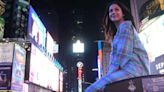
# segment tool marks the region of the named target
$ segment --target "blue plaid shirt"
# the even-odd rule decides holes
[[[147,53],[140,40],[138,36],[138,34],[131,22],[132,21],[123,21],[125,22],[121,23],[113,40],[112,47],[112,49],[110,57],[110,63],[111,67],[109,69],[109,73],[111,73],[117,70],[119,67],[132,74],[135,76],[140,76],[147,75],[149,71],[148,65],[149,67],[148,57]]]
[[[86,92],[97,92],[96,90],[102,89],[104,88],[106,84],[112,83],[112,82],[121,80],[134,77],[143,76],[148,74],[149,72],[149,70],[148,65],[149,67],[148,57],[147,53],[140,40],[138,36],[138,34],[131,22],[132,21],[125,21],[120,24],[116,34],[113,40],[112,45],[112,50],[110,56],[110,65],[108,73],[100,79],[98,80],[87,88],[85,91]]]

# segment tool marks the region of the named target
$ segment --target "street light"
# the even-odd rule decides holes
[[[82,79],[83,69],[82,71],[83,64],[80,60],[77,64],[78,70],[78,92],[82,92]]]
[[[84,53],[84,43],[81,43],[80,40],[77,40],[76,43],[73,43],[73,53]]]
[[[83,68],[82,70],[83,66],[83,62],[78,60],[77,64],[78,72],[78,79],[77,77],[78,81],[78,92],[82,92],[82,82]],[[73,44],[73,53],[77,54],[79,56],[79,55],[84,53],[84,43],[80,42],[80,40],[78,40],[74,43]],[[81,57],[77,57],[79,58]]]

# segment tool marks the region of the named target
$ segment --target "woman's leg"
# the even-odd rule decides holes
[[[116,81],[119,81],[124,79],[131,78],[134,76],[129,73],[123,70],[118,70],[120,71],[117,71],[111,74],[107,74],[100,79],[95,82],[88,87],[85,91],[86,92],[97,92],[97,90],[99,90],[104,89],[104,88],[106,85]]]

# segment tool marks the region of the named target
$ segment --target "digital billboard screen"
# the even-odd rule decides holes
[[[45,43],[46,45],[45,41],[46,43],[46,29],[40,18],[39,18],[37,14],[32,7],[31,5],[30,8],[29,12],[28,25],[28,36],[35,44],[36,42],[38,46],[44,48],[45,48]]]
[[[46,38],[47,36],[46,45],[46,49],[48,53],[52,56],[53,56],[54,46],[54,41],[50,33],[47,31],[46,36],[47,34]]]
[[[31,48],[30,63],[29,81],[30,82],[52,90],[57,91],[59,90],[59,70],[58,68],[54,66],[53,62],[51,62],[51,60],[40,50],[34,45],[32,43]]]
[[[164,38],[164,14],[159,16],[158,16],[148,21],[142,28],[140,34],[139,32],[139,36],[148,54],[150,66],[150,71],[151,75],[160,74],[164,74],[164,43],[162,41]]]
[[[6,42],[2,43],[4,42],[0,43],[0,53],[4,53],[2,54],[0,54],[0,65],[11,65],[12,63],[13,55],[14,47],[14,43],[4,43]],[[6,50],[6,48],[7,48],[7,49]]]
[[[22,92],[23,91],[23,87],[25,74],[25,67],[26,57],[26,53],[25,49],[17,44],[15,44],[14,54],[12,68],[12,75],[11,86],[11,90],[19,92]]]

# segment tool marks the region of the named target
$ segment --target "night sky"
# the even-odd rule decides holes
[[[85,62],[85,66],[84,64],[86,75],[87,75],[85,80],[89,82],[94,82],[97,75],[97,73],[90,70],[97,67],[97,45],[94,41],[99,39],[103,39],[103,37],[101,31],[101,22],[106,6],[107,5],[109,0],[31,0],[31,3],[33,7],[41,19],[43,23],[47,29],[51,34],[55,40],[59,43],[60,47],[59,54],[59,58],[60,62],[64,67],[65,68],[69,68],[72,66],[67,65],[68,63],[72,65],[76,65],[76,61],[71,57],[74,57],[74,54],[72,52],[72,44],[73,40],[72,38],[75,34],[80,32],[80,35],[85,45],[85,52],[83,56],[83,61]],[[82,27],[80,30],[75,26],[77,26],[74,22],[77,18],[75,17],[79,15],[81,14],[83,22]],[[126,2],[130,0],[128,0],[123,1]],[[129,2],[125,4],[129,5]]]

